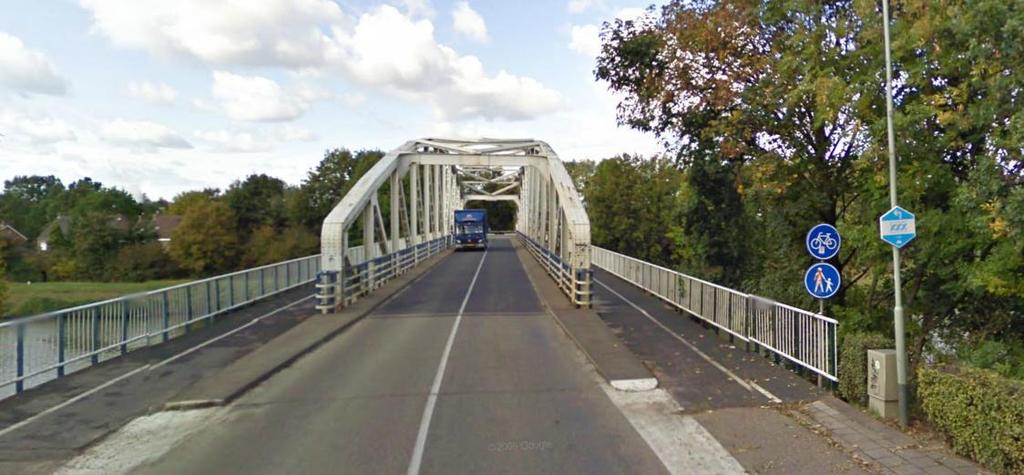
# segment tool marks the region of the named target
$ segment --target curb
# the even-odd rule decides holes
[[[626,392],[642,392],[658,388],[658,380],[652,376],[648,378],[614,379],[609,378],[596,360],[581,342],[569,329],[553,309],[544,297],[531,274],[526,268],[527,264],[523,263],[524,270],[531,285],[546,313],[551,316],[559,327],[573,342],[579,351],[583,353],[594,368],[615,390]],[[535,258],[529,252],[525,252],[517,242],[514,246],[517,256],[523,256],[536,262]],[[645,366],[648,375],[649,371]]]

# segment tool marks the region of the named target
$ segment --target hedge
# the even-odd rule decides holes
[[[843,338],[839,356],[839,391],[842,397],[851,403],[866,406],[868,401],[867,388],[867,350],[892,348],[894,344],[892,339],[877,333],[849,333]]]
[[[1024,382],[1001,377],[993,371],[966,367],[936,368],[921,367],[918,372],[918,396],[923,410],[932,424],[947,436],[953,448],[957,453],[971,458],[1000,473],[1011,474],[1024,474]]]

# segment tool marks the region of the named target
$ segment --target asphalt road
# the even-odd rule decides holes
[[[496,238],[487,252],[457,252],[365,319],[242,397],[157,459],[135,469],[143,473],[375,473],[425,473],[666,473],[662,463],[603,391],[573,345],[549,315],[544,312],[508,239]]]

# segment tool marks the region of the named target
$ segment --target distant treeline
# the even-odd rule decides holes
[[[5,181],[0,203],[0,241],[8,280],[21,281],[65,280],[82,281],[142,281],[168,278],[199,277],[313,254],[319,251],[319,231],[322,220],[353,183],[384,154],[374,150],[351,152],[345,149],[328,150],[319,164],[298,186],[290,186],[279,179],[263,174],[251,175],[230,185],[226,190],[210,189],[183,192],[170,200],[135,199],[125,191],[85,178],[66,185],[54,176],[21,176]]]

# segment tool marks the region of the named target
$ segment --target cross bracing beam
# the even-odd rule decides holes
[[[323,272],[337,276],[333,297],[321,296],[322,311],[346,304],[360,293],[372,290],[378,283],[375,278],[385,279],[404,270],[406,262],[418,263],[423,244],[448,246],[454,229],[453,211],[472,201],[514,201],[517,205],[516,229],[530,245],[535,254],[542,251],[548,270],[575,303],[589,306],[590,233],[589,220],[570,178],[556,153],[544,142],[531,139],[479,139],[427,138],[409,141],[385,155],[355,184],[324,220],[321,239]],[[364,250],[361,261],[348,251],[359,238]],[[353,275],[359,275],[360,285],[348,285]],[[352,233],[358,226],[362,228],[361,236]]]

